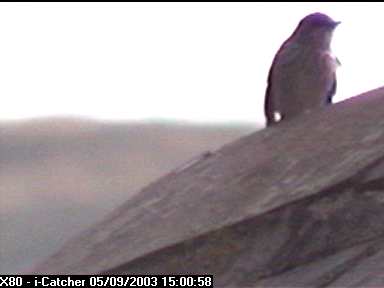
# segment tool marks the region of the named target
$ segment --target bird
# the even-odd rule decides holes
[[[340,61],[332,54],[330,46],[334,30],[341,22],[335,21],[327,15],[322,13],[317,12],[308,15],[301,20],[292,34],[280,47],[274,58],[268,74],[266,91],[265,96],[264,111],[266,119],[266,126],[268,126],[293,118],[302,113],[310,111],[317,108],[332,104],[332,99],[336,91],[337,84],[336,75],[336,68],[340,65]]]

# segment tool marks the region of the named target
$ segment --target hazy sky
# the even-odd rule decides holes
[[[267,74],[274,55],[281,44],[291,33],[302,18],[312,12],[322,12],[342,22],[334,33],[333,50],[343,64],[338,71],[338,89],[335,101],[341,100],[383,85],[384,49],[384,3],[322,3],[0,3],[0,95],[2,102],[0,106],[0,120],[57,115],[73,115],[112,120],[154,118],[179,119],[197,121],[243,121],[264,123],[263,105]]]

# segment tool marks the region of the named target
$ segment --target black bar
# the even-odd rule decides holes
[[[111,276],[85,275],[0,275],[0,288],[17,287],[25,288],[58,287],[85,287],[89,288],[96,287],[150,287],[154,288],[163,287],[191,287],[200,288],[213,287],[213,275],[115,275]]]

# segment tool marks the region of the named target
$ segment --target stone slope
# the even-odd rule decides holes
[[[263,130],[238,140],[212,153],[205,154],[152,183],[102,221],[78,236],[36,269],[37,273],[103,274],[160,273],[170,274],[187,273],[214,273],[215,287],[313,287],[377,285],[382,283],[377,266],[382,267],[384,220],[384,168],[384,88],[380,88],[334,105]]]

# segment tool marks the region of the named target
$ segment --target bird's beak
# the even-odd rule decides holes
[[[335,21],[334,23],[334,27],[337,27],[340,23],[341,25],[341,21]]]

